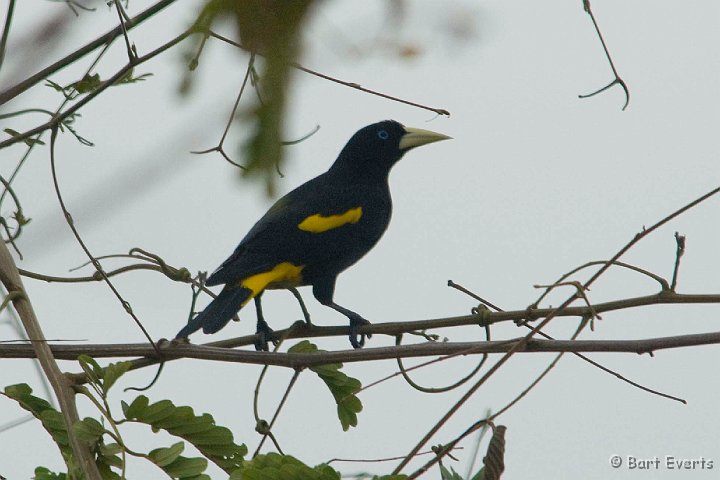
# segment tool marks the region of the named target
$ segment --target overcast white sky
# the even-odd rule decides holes
[[[327,74],[452,112],[448,119],[297,73],[286,127],[290,140],[321,126],[315,136],[287,150],[287,162],[277,187],[281,194],[327,169],[351,134],[364,125],[387,118],[450,135],[455,139],[410,152],[390,175],[395,204],[393,223],[378,247],[339,279],[335,299],[375,322],[427,319],[465,314],[476,304],[445,285],[450,278],[507,309],[523,309],[538,297],[532,284],[547,283],[584,262],[609,258],[637,232],[719,184],[717,127],[720,121],[720,6],[715,2],[593,2],[594,10],[619,70],[631,90],[631,105],[622,113],[623,95],[617,87],[587,101],[577,99],[613,79],[589,18],[576,2],[407,1],[406,18],[390,32],[382,2],[321,3],[305,36],[304,64]],[[215,269],[271,203],[260,184],[240,183],[235,169],[217,156],[188,153],[216,145],[244,74],[246,55],[211,40],[196,72],[192,96],[180,98],[184,44],[136,70],[155,74],[142,84],[113,88],[83,110],[76,129],[97,145],[88,149],[65,134],[56,145],[60,183],[77,226],[94,254],[120,253],[139,246],[192,271]],[[653,357],[630,354],[598,354],[589,356],[639,383],[687,399],[687,406],[642,392],[568,355],[531,394],[497,421],[507,426],[507,478],[714,478],[720,468],[718,347],[660,351]],[[398,378],[363,393],[359,426],[345,434],[338,425],[332,396],[311,372],[302,374],[274,431],[285,451],[312,465],[334,458],[369,458],[404,455],[466,389],[442,395],[421,395]],[[153,400],[168,398],[212,415],[253,451],[259,439],[253,429],[252,392],[260,368],[185,360],[168,363],[158,385],[147,394]],[[61,286],[25,281],[47,338],[81,339],[89,343],[142,342],[144,337],[103,285]],[[639,243],[623,260],[670,278],[674,258],[676,230],[688,236],[678,290],[685,293],[720,293],[720,199],[710,200]],[[47,149],[34,151],[15,186],[31,219],[19,243],[22,268],[59,276],[86,260],[62,218],[51,185]],[[34,72],[116,25],[116,13],[103,7],[74,21],[60,45],[23,49],[34,29],[56,14],[70,14],[63,3],[20,2],[0,83],[4,89],[23,72]],[[717,330],[718,306],[664,306],[605,315],[582,339],[634,339]],[[190,289],[154,273],[139,272],[114,280],[154,338],[172,337],[186,320]],[[553,356],[521,353],[513,358],[430,443],[447,443],[488,409],[497,410],[525,388]],[[36,465],[62,470],[62,459],[36,421],[0,434],[0,474],[12,480],[29,478]],[[193,18],[195,2],[184,1],[131,33],[141,55],[182,31]],[[613,454],[646,458],[671,456],[714,460],[713,471],[612,469],[608,459]],[[593,302],[653,293],[657,284],[634,273],[610,272],[589,293]],[[301,317],[291,294],[272,292],[264,297],[265,316],[274,328],[282,328]],[[424,385],[446,385],[471,369],[475,359],[462,359],[425,369],[415,375]],[[263,416],[270,418],[292,373],[278,368],[268,376],[261,397]],[[40,384],[29,361],[3,360],[0,384]],[[2,109],[55,108],[60,96],[39,86]],[[345,370],[366,384],[395,371],[394,361],[347,365]],[[195,343],[252,333],[255,325],[251,308],[239,324],[232,324],[214,337],[193,336]],[[316,324],[345,324],[346,318],[316,303],[309,291],[304,295]],[[132,429],[127,440],[139,450],[169,445],[167,438]],[[124,46],[119,41],[98,68],[106,78],[125,60]],[[342,472],[390,473],[395,463],[333,465]],[[5,176],[24,152],[21,145],[1,151],[0,169]],[[577,325],[574,319],[556,319],[547,332],[566,339]],[[155,372],[149,368],[126,375],[120,387],[144,385]],[[438,332],[456,341],[482,339],[479,328]],[[0,399],[0,423],[23,415],[14,403]],[[227,150],[238,159],[244,125],[232,129]],[[155,467],[134,463],[128,478],[157,478]],[[526,333],[509,324],[493,328],[493,338],[512,338]],[[473,442],[467,441],[453,468],[464,474]],[[51,77],[61,85],[75,80],[86,64]],[[2,126],[22,130],[46,119],[3,120]],[[348,349],[345,338],[316,340],[321,349]],[[418,56],[400,59],[391,43],[417,47]],[[151,3],[135,0],[128,9],[132,16]],[[367,347],[390,345],[394,339],[377,336]],[[0,338],[16,337],[9,325],[0,325]],[[115,387],[115,400],[134,398]],[[208,468],[212,478],[223,478],[218,469]],[[556,305],[569,291],[551,298]],[[78,371],[69,361],[62,368]]]

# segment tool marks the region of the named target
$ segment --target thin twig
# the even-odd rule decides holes
[[[4,192],[9,193],[14,202],[16,207],[17,207],[16,211],[15,216],[17,223],[17,229],[15,234],[9,236],[5,241],[11,243],[15,246],[13,242],[20,236],[22,229],[24,225],[23,220],[25,219],[22,208],[19,198],[14,190],[8,181],[0,174],[0,183],[2,183],[5,188]],[[21,260],[23,255],[20,255]]]
[[[638,272],[651,278],[658,282],[662,291],[670,290],[667,280],[649,271],[633,265],[617,261],[612,263],[612,265]],[[605,260],[598,261],[591,261],[577,267],[562,275],[553,285],[559,284],[572,275],[588,267],[598,265],[604,265],[609,262]],[[552,290],[552,288],[548,288],[531,306],[531,308],[537,308],[537,306]]]
[[[302,370],[295,370],[295,371],[276,410],[270,423],[268,426],[268,430],[271,431],[289,395],[297,380]],[[252,458],[255,458],[259,453],[268,434],[264,434],[255,451]]]
[[[127,16],[124,10],[120,4],[119,0],[114,0],[114,4],[118,13],[119,23],[125,42],[129,62],[134,62],[137,57],[131,44],[125,22]]]
[[[139,270],[144,270],[160,272],[170,279],[174,281],[190,284],[206,293],[214,298],[216,294],[202,285],[199,280],[191,277],[187,269],[183,268],[177,269],[173,267],[150,264],[130,264],[104,273],[109,278],[127,272]],[[48,283],[82,283],[103,281],[103,277],[97,270],[92,276],[72,277],[63,277],[47,275],[29,271],[23,269],[19,269],[21,275],[32,279],[44,281]]]
[[[272,428],[294,385],[302,369],[300,368],[295,369],[295,373],[288,386],[279,405],[278,406],[269,425],[264,419],[261,419],[259,412],[259,398],[260,388],[270,365],[265,365],[260,374],[254,391],[253,402],[253,411],[256,422],[256,431],[260,432],[262,430],[262,437],[256,450],[253,456],[254,459],[258,454],[263,445],[266,438],[270,438],[280,453],[282,452],[278,443],[272,432]],[[274,344],[273,354],[278,353],[281,346],[287,338],[286,335]],[[288,333],[292,332],[294,324],[287,331]],[[270,353],[268,352],[259,352],[262,353]]]
[[[529,385],[512,400],[507,404],[488,417],[487,416],[486,422],[491,422],[518,403],[522,399],[548,374],[552,371],[559,361],[563,356],[565,352],[560,352],[535,379],[530,385]],[[569,339],[571,341],[576,341],[579,335],[587,324],[587,322],[581,322],[577,329]]]
[[[629,104],[630,98],[629,90],[626,83],[619,75],[615,66],[597,22],[591,8],[589,0],[583,0],[584,10],[589,14],[601,43],[612,70],[615,77],[609,84],[589,94],[581,95],[577,96],[582,99],[589,98],[601,93],[615,85],[620,85],[624,92],[626,97],[626,100],[622,108],[623,112]]]
[[[576,292],[550,313],[524,337],[518,341],[467,391],[427,433],[408,454],[404,460],[393,470],[392,474],[398,474],[410,461],[417,453],[434,435],[489,378],[517,352],[525,349],[532,338],[561,312],[579,298]],[[720,186],[705,194],[665,217],[650,227],[637,234],[609,260],[607,264],[599,269],[590,279],[583,284],[583,289],[587,289],[602,275],[608,270],[610,266],[642,239],[659,228],[688,210],[720,192]]]
[[[418,384],[409,376],[408,371],[403,364],[401,358],[396,359],[399,371],[407,383],[413,388],[424,393],[444,393],[455,389],[461,386],[471,379],[482,367],[486,362],[488,358],[488,354],[483,354],[480,360],[474,368],[469,373],[453,383],[442,387],[426,387]],[[485,326],[484,328],[486,335],[486,341],[490,341],[490,333],[489,326]],[[401,345],[402,335],[398,335],[396,338],[396,345]],[[443,361],[449,359],[449,357],[443,357]]]
[[[154,349],[157,355],[161,357],[161,352],[147,331],[133,311],[129,303],[125,300],[105,273],[100,264],[92,254],[81,237],[75,225],[72,217],[66,206],[60,190],[56,169],[55,152],[55,147],[58,129],[55,126],[51,131],[50,154],[50,163],[55,193],[67,223],[81,248],[92,262],[94,266],[110,289],[120,302],[127,313],[132,318]]]
[[[432,107],[407,100],[377,91],[365,88],[358,84],[353,82],[344,81],[308,68],[296,62],[291,62],[289,65],[299,70],[326,80],[370,94],[378,96],[386,99],[431,111],[439,115],[449,116],[450,112],[445,109]],[[215,38],[244,50],[249,51],[246,47],[241,44],[216,33],[211,31],[206,31],[205,33]]]
[[[578,352],[570,352],[574,355],[579,358],[601,370],[614,376],[620,380],[625,382],[635,387],[650,393],[685,404],[688,403],[684,399],[646,387],[636,382],[631,380],[617,372],[608,368],[584,355]],[[480,297],[467,289],[449,280],[449,285],[461,291],[478,300]],[[553,337],[541,331],[537,334],[548,340],[555,340]],[[532,328],[524,322],[523,325],[527,328]],[[499,311],[503,310],[498,307],[492,307]],[[616,266],[621,262],[615,262]]]
[[[465,350],[453,354],[439,357],[404,369],[405,373],[420,369],[433,364],[441,362],[460,356],[464,356],[476,353],[476,348]],[[358,390],[352,393],[353,395],[357,395],[364,391],[374,387],[387,381],[403,374],[403,371],[396,371],[377,380],[369,383],[363,386]]]
[[[37,73],[29,77],[0,93],[0,105],[1,105],[21,94],[38,83],[43,81],[50,76],[65,67],[73,63],[101,46],[110,42],[122,34],[122,28],[119,26],[92,41]],[[126,28],[130,30],[169,6],[178,0],[161,0],[148,8],[136,16],[126,23]]]
[[[30,143],[30,144],[21,158],[18,162],[7,182],[11,184],[18,175],[20,170],[34,148],[38,143],[44,132],[39,132],[35,138],[35,141]],[[109,40],[97,55],[86,71],[84,76],[88,76],[109,49],[113,40]],[[65,98],[60,105],[52,115],[53,117],[59,113],[69,101],[69,99]],[[9,191],[5,190],[0,195],[0,209],[8,192]]]
[[[676,248],[675,262],[674,266],[672,279],[670,287],[670,290],[675,291],[676,289],[677,283],[680,264],[681,259],[685,252],[686,238],[684,235],[681,235],[677,232],[675,232]]]
[[[559,286],[570,286],[576,289],[576,295],[584,300],[590,312],[589,318],[594,319],[601,319],[600,315],[597,313],[589,300],[585,292],[585,289],[582,284],[578,281],[569,281],[565,282],[558,282],[554,284],[550,285],[541,285],[537,284],[533,285],[534,288],[543,289],[549,291]]]
[[[32,137],[37,134],[49,129],[55,129],[66,119],[114,84],[125,77],[132,69],[171,48],[179,43],[194,33],[192,28],[182,33],[146,55],[137,58],[120,69],[107,80],[103,82],[94,90],[86,95],[72,106],[63,112],[56,115],[52,119],[45,123],[22,133],[0,142],[0,149],[25,140]]]
[[[3,66],[6,52],[7,42],[9,35],[14,12],[15,0],[9,0],[7,13],[5,23],[3,27],[2,37],[0,37],[0,72]]]
[[[383,462],[399,460],[403,458],[403,456],[392,456],[394,457],[389,457],[370,459],[361,459],[339,458],[334,458],[329,460],[323,463],[328,465],[334,462],[362,463],[379,463]],[[429,451],[420,452],[417,456],[429,455],[435,453],[433,450],[427,450]],[[463,450],[463,447],[458,447],[454,450]]]
[[[232,160],[225,151],[223,145],[236,114],[240,101],[245,89],[253,67],[255,59],[255,54],[251,54],[243,81],[230,114],[223,133],[219,142],[218,145],[212,148],[200,151],[192,151],[193,154],[203,154],[215,151],[219,152],[227,162],[245,171],[246,167]]]
[[[489,429],[488,423],[485,423],[482,429],[478,433],[474,448],[473,449],[473,453],[468,465],[466,472],[466,478],[471,479],[472,471],[476,463],[478,454],[480,450],[480,446],[483,438]],[[485,418],[489,417],[491,413],[490,409],[486,410]]]

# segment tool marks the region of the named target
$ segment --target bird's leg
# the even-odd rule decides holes
[[[256,334],[258,338],[256,339],[254,344],[256,351],[269,351],[268,340],[272,335],[273,331],[264,319],[261,302],[262,293],[254,297],[255,308],[256,306],[257,321]]]
[[[309,313],[303,300],[298,290],[294,287],[287,288],[295,297],[299,303],[301,309],[307,326],[311,326],[312,324]]]
[[[318,282],[313,285],[313,294],[320,303],[333,309],[345,315],[350,320],[350,328],[349,337],[351,345],[355,348],[362,348],[365,343],[365,337],[371,338],[371,334],[362,334],[358,333],[358,328],[371,323],[358,314],[333,302],[333,298],[335,283],[335,278],[333,278],[322,282]]]
[[[365,343],[365,337],[371,338],[372,334],[362,334],[358,333],[358,328],[362,326],[372,324],[370,322],[358,314],[333,302],[326,305],[343,314],[349,319],[350,325],[349,339],[353,348],[362,348]]]

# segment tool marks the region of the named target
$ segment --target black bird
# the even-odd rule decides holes
[[[207,280],[207,286],[224,284],[224,288],[216,298],[178,333],[176,338],[184,338],[201,328],[205,334],[219,332],[241,308],[254,298],[258,315],[256,348],[266,350],[268,336],[272,331],[263,319],[260,300],[263,290],[284,288],[294,290],[298,286],[312,285],[314,297],[321,303],[347,316],[350,322],[350,341],[353,347],[360,348],[365,342],[365,335],[358,335],[358,327],[370,323],[360,315],[335,303],[333,297],[337,276],[364,256],[378,241],[388,227],[392,209],[388,180],[389,171],[407,151],[415,147],[450,138],[444,135],[421,129],[407,128],[395,121],[388,120],[364,127],[353,135],[329,170],[300,186],[278,200],[247,234],[232,254]]]

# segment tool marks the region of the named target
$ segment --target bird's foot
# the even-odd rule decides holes
[[[256,351],[269,351],[269,340],[272,336],[274,332],[264,320],[260,319],[257,324],[256,334],[257,338],[254,343]],[[273,340],[273,344],[275,343]]]
[[[369,325],[372,323],[358,315],[348,317],[350,321],[350,331],[349,336],[350,342],[354,349],[358,349],[363,347],[365,343],[365,337],[371,338],[372,334],[368,333],[366,334],[362,334],[358,333],[358,328],[365,325]]]

